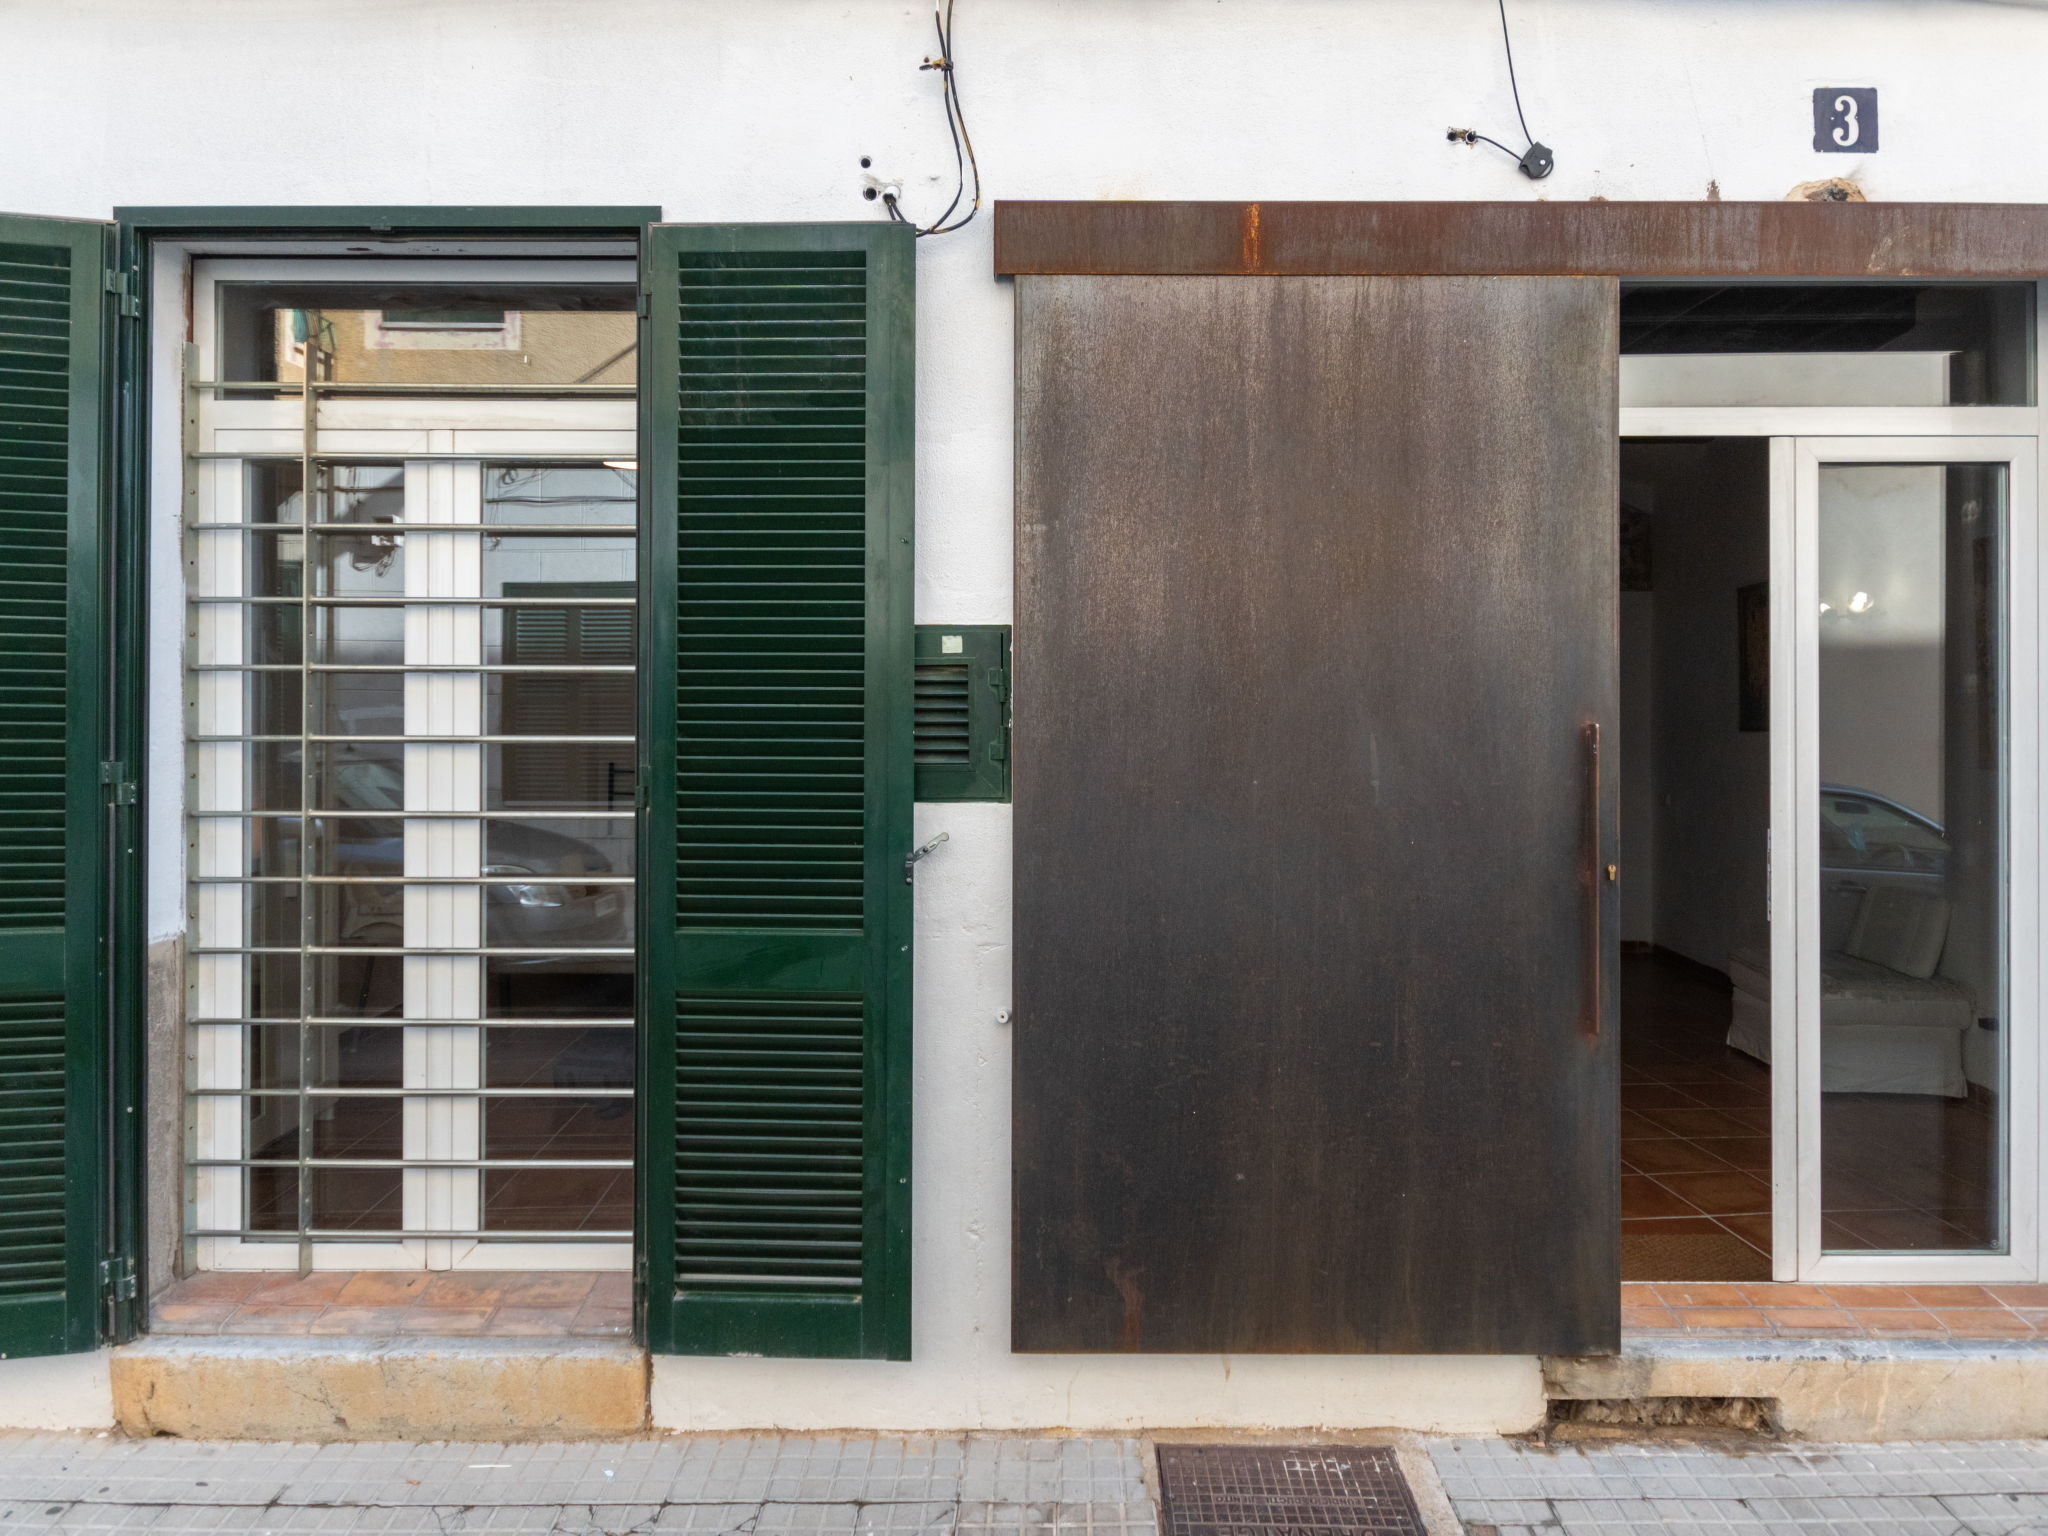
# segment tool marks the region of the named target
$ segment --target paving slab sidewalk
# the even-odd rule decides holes
[[[410,1536],[414,1533],[734,1533],[738,1536],[873,1536],[890,1533],[974,1536],[1157,1536],[1156,1515],[1146,1490],[1140,1443],[1134,1440],[962,1436],[651,1438],[592,1444],[257,1444],[27,1434],[0,1436],[0,1536],[23,1532],[249,1533]]]
[[[1069,1438],[987,1435],[650,1437],[595,1444],[248,1444],[83,1435],[0,1434],[0,1536],[29,1532],[141,1532],[219,1536],[455,1536],[459,1533],[704,1536],[1160,1536],[1146,1473],[1148,1443],[1135,1438]],[[1992,1442],[1833,1446],[1768,1442],[1536,1444],[1496,1439],[1430,1439],[1401,1435],[1404,1466],[1435,1536],[1460,1523],[1473,1536],[1617,1536],[1636,1531],[1691,1536],[2021,1536],[2048,1532],[2048,1442]]]
[[[1938,1442],[1838,1445],[1767,1442],[1533,1444],[1522,1441],[1479,1439],[1435,1442],[1429,1451],[1454,1512],[1474,1536],[1624,1536],[1637,1531],[1699,1536],[2048,1536],[2048,1441]]]

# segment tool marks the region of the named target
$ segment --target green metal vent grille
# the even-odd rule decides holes
[[[65,914],[66,616],[70,359],[70,254],[64,248],[0,244],[0,548],[6,551],[0,566],[0,929],[58,928]]]
[[[964,660],[950,663],[919,663],[915,669],[915,710],[914,733],[915,761],[918,766],[966,767],[971,763],[970,681],[968,664]]]
[[[66,1286],[65,1015],[60,999],[0,1000],[0,1221],[0,1304],[19,1298],[61,1295]]]
[[[863,920],[866,569],[866,259],[863,251],[683,253],[679,278],[677,733],[677,911],[681,927],[860,930]]]
[[[803,1292],[858,1289],[862,1283],[864,1071],[864,1009],[858,996],[747,999],[685,995],[677,1000],[676,1254],[678,1286],[696,1292]]]

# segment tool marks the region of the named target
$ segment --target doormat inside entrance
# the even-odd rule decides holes
[[[1162,1536],[1356,1536],[1425,1536],[1418,1510],[1390,1446],[1159,1445],[1157,1449],[1161,1488]]]
[[[1621,1237],[1620,1276],[1623,1281],[1760,1282],[1771,1280],[1771,1262],[1766,1255],[1730,1232],[1667,1234],[1625,1232]]]

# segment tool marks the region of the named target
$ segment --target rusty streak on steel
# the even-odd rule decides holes
[[[1833,278],[2031,278],[2048,274],[2048,205],[1845,202],[1233,202],[999,201],[995,206],[994,268],[998,275],[1548,275]]]

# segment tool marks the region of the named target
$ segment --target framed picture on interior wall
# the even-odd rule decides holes
[[[1757,582],[1737,588],[1739,731],[1762,732],[1769,730],[1769,664],[1770,652],[1768,582]]]

